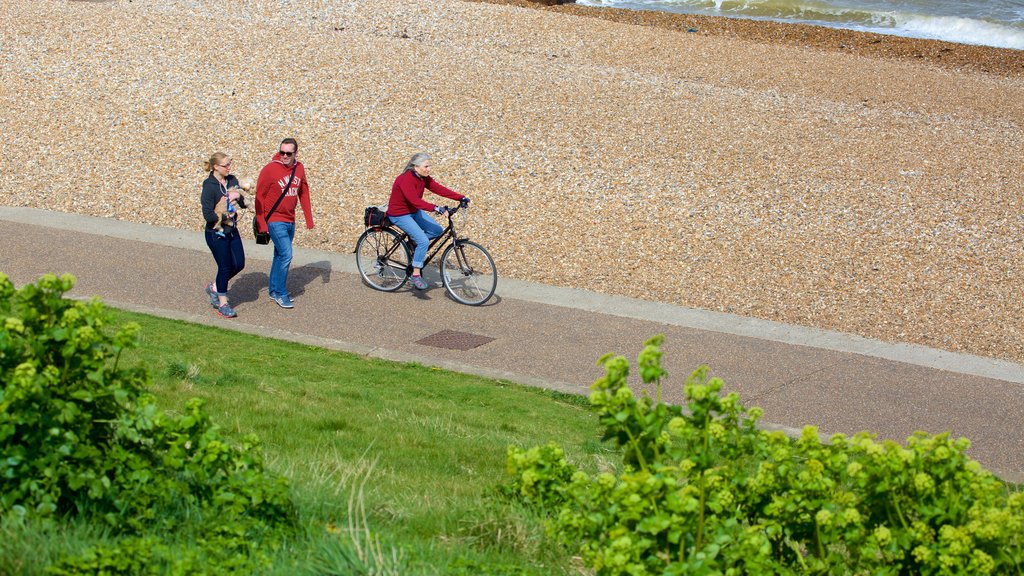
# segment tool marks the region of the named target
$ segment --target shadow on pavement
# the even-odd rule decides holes
[[[432,299],[431,293],[439,290],[445,299],[455,303],[459,303],[448,292],[445,288],[439,272],[435,267],[426,267],[421,270],[423,278],[429,285],[428,290],[416,290],[409,281],[400,291],[408,291],[416,298],[422,300],[428,300]],[[479,307],[489,307],[499,305],[503,299],[496,292],[487,302]]]
[[[266,292],[269,279],[268,274],[264,272],[243,272],[230,283],[229,290],[232,305],[254,302],[258,299],[261,291]],[[289,271],[288,284],[290,295],[294,296],[303,294],[307,286],[319,278],[322,284],[329,284],[332,270],[330,261],[321,261],[293,268]]]
[[[290,270],[288,277],[288,286],[289,294],[293,297],[304,293],[306,287],[318,278],[321,278],[321,284],[329,284],[332,270],[331,263],[327,260],[307,264]]]
[[[230,302],[236,306],[243,303],[255,302],[258,298],[260,290],[266,289],[268,282],[268,275],[263,272],[243,272],[230,283],[229,288]]]

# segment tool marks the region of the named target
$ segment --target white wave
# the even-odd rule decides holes
[[[901,15],[896,13],[892,32],[906,36],[936,39],[960,43],[1024,50],[1024,29],[968,18],[940,16]]]
[[[576,0],[581,5],[716,15],[800,23],[873,32],[908,37],[934,39],[960,43],[1024,50],[1024,26],[1017,26],[1015,17],[1010,17],[1005,24],[973,18],[977,6],[960,4],[958,9],[970,15],[923,14],[879,9],[879,2],[851,0],[842,2],[831,0]],[[1008,13],[1004,10],[999,13],[1004,16]],[[932,8],[939,9],[940,5],[936,4]]]

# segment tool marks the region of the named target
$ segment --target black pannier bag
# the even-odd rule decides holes
[[[364,223],[366,227],[372,227],[377,228],[387,226],[389,226],[391,223],[385,211],[381,210],[378,206],[368,206],[364,212]]]

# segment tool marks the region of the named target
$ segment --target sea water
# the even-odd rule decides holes
[[[581,5],[659,11],[800,23],[918,38],[938,39],[953,42],[1024,50],[1024,0],[576,0]]]

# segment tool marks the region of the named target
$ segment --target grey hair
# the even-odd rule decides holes
[[[404,169],[403,172],[413,169],[413,167],[422,165],[426,161],[431,159],[431,155],[427,153],[423,152],[416,152],[411,158]]]

